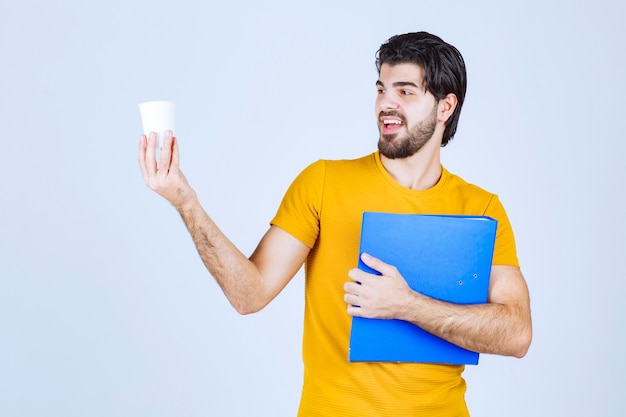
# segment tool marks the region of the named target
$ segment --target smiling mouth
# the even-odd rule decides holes
[[[392,134],[398,132],[404,125],[403,120],[396,118],[390,118],[389,116],[380,118],[381,124],[381,133],[388,134]]]

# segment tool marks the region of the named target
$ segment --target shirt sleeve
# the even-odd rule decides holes
[[[310,248],[314,246],[319,234],[320,224],[319,220],[325,175],[325,162],[321,160],[306,167],[295,179],[287,190],[284,196],[275,216],[270,223],[283,229]]]
[[[497,195],[493,195],[485,211],[485,215],[496,219],[498,222],[496,234],[496,239],[492,264],[495,265],[509,265],[519,267],[519,263],[516,251],[516,246],[513,231],[507,215],[504,208]]]

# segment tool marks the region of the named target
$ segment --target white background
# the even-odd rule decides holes
[[[137,102],[166,98],[177,102],[177,128],[183,168],[212,217],[245,253],[250,253],[266,229],[287,186],[302,168],[318,158],[354,158],[374,151],[377,137],[374,115],[375,50],[391,35],[420,29],[434,33],[461,49],[468,67],[469,86],[457,136],[442,153],[447,169],[501,196],[515,229],[520,260],[531,291],[535,334],[530,352],[524,360],[482,355],[480,366],[467,368],[467,400],[473,416],[618,416],[624,397],[625,292],[623,260],[626,247],[623,197],[626,169],[624,119],[626,33],[623,6],[615,1],[434,2],[232,1],[219,4],[197,1],[66,1],[1,0],[0,7],[0,410],[1,416],[295,416],[303,376],[300,352],[303,300],[302,274],[261,314],[238,317],[203,266],[176,211],[144,186],[136,161],[140,121]]]

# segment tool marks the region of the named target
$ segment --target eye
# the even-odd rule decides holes
[[[377,92],[379,95],[381,94],[384,94],[385,92],[385,90],[381,88],[379,88],[378,87]]]
[[[408,96],[408,95],[412,95],[412,92],[408,90],[404,89],[402,90],[401,91],[401,95]]]

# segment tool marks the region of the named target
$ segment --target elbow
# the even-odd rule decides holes
[[[529,350],[532,340],[532,320],[529,310],[525,314],[521,315],[516,325],[513,326],[512,330],[515,329],[513,332],[512,342],[510,346],[511,349],[509,355],[519,359],[525,357]]]
[[[511,354],[514,357],[520,359],[526,356],[530,347],[532,339],[532,332],[530,328],[529,329],[520,333],[513,347]]]
[[[256,313],[262,310],[267,304],[262,302],[239,302],[237,303],[231,303],[236,312],[242,316],[249,315]]]
[[[224,293],[228,301],[237,313],[242,316],[254,314],[262,310],[272,299],[260,294],[261,291],[250,291],[246,292],[236,291],[229,291],[223,290]]]
[[[258,312],[260,309],[253,308],[249,308],[246,306],[234,306],[235,309],[237,313],[243,316],[250,315]]]
[[[520,346],[516,348],[517,349],[513,351],[511,355],[512,356],[518,359],[524,358],[526,355],[529,349],[530,344],[529,346],[529,344],[525,346]]]

